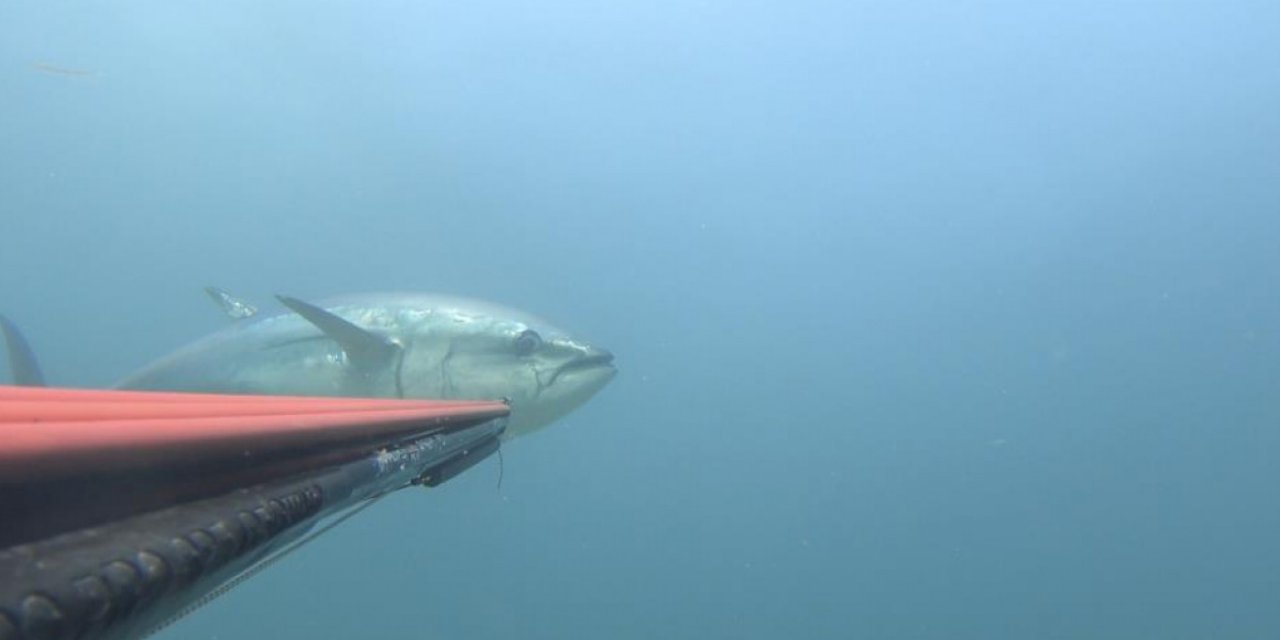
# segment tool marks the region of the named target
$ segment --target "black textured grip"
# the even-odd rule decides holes
[[[194,595],[208,591],[214,573],[260,548],[264,543],[319,512],[324,503],[324,493],[318,484],[295,483],[281,487],[245,489],[220,497],[147,514],[103,526],[86,529],[0,551],[0,640],[39,640],[99,638],[163,602],[174,610]]]

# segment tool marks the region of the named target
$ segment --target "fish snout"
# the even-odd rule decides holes
[[[612,365],[614,358],[614,354],[609,350],[597,347],[589,346],[579,358],[577,358],[575,364],[580,366],[589,365],[597,365],[601,366],[608,365]]]

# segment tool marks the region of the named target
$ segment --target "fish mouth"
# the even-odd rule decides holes
[[[581,369],[599,367],[615,368],[613,365],[614,355],[610,352],[601,349],[594,353],[578,358],[562,367],[562,369]]]
[[[564,364],[555,370],[551,378],[546,384],[547,387],[553,384],[562,376],[567,374],[572,376],[578,374],[592,372],[607,373],[608,379],[616,374],[616,368],[613,364],[614,356],[611,352],[601,349],[593,349],[592,351],[584,355]]]
[[[612,354],[602,349],[590,348],[578,352],[577,356],[554,368],[535,370],[537,387],[521,404],[514,405],[507,432],[511,438],[538,429],[566,415],[586,402],[607,385],[617,374]]]

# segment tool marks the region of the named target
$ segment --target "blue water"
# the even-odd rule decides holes
[[[163,638],[487,638],[1267,639],[1280,638],[1280,3],[1269,2],[1090,3],[616,2],[19,2],[0,5],[0,309],[24,326],[55,383],[101,386],[225,322],[199,289],[213,283],[266,305],[275,291],[305,298],[375,290],[443,291],[485,298],[538,313],[615,351],[621,374],[597,399],[552,428],[508,445],[501,487],[495,458],[434,492],[402,491],[163,634]]]

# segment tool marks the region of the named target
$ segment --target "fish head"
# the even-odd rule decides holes
[[[404,397],[458,399],[504,399],[512,408],[507,430],[508,437],[523,435],[550,424],[581,406],[609,383],[616,374],[612,353],[526,314],[486,303],[459,302],[448,305],[435,305],[415,321],[401,325],[414,328],[402,335],[404,353],[399,378]]]

